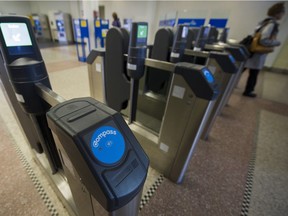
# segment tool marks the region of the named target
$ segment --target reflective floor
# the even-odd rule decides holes
[[[269,72],[262,72],[259,77],[256,91],[258,97],[254,99],[241,96],[247,76],[247,71],[242,77],[229,102],[229,106],[225,107],[222,114],[217,119],[209,137],[208,141],[200,141],[190,164],[182,185],[175,185],[166,179],[162,180],[159,173],[151,169],[144,189],[140,215],[194,215],[198,216],[221,215],[286,215],[288,211],[288,134],[288,76]],[[1,174],[0,183],[0,215],[74,215],[61,202],[51,183],[46,177],[45,170],[39,168],[38,161],[28,147],[1,89],[0,94],[0,139],[0,170]],[[41,50],[50,78],[53,90],[67,99],[90,96],[88,82],[88,75],[86,63],[77,62],[75,46],[62,46]]]

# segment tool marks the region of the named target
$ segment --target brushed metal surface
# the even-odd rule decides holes
[[[69,213],[69,215],[73,216],[77,216],[77,211],[76,207],[67,179],[64,174],[63,170],[58,171],[56,174],[52,175],[50,171],[49,164],[49,163],[45,155],[34,152],[35,154],[36,161],[39,165],[38,167],[42,169],[44,174],[46,178],[50,183],[50,184],[54,191],[61,200],[66,209]]]
[[[184,53],[185,55],[189,55],[193,56],[200,57],[208,58],[210,54],[209,52],[205,51],[200,51],[189,49],[185,49]]]
[[[180,146],[176,156],[175,161],[171,169],[170,178],[175,180],[178,184],[183,182],[185,173],[191,160],[197,144],[200,138],[203,129],[214,105],[214,101],[210,101],[210,102],[199,99],[195,104],[196,112],[191,113],[189,121]],[[194,126],[196,120],[196,124],[200,126],[198,128]],[[191,142],[192,139],[192,144]]]
[[[76,208],[77,215],[82,215],[93,216],[93,211],[92,202],[90,194],[84,185],[82,184],[81,179],[77,172],[73,166],[66,152],[56,134],[52,132],[61,160],[63,169],[63,172],[67,180]]]
[[[166,172],[169,179],[177,183],[181,183],[188,164],[192,156],[193,151],[198,142],[204,123],[210,111],[209,108],[213,103],[196,97],[184,79],[178,75],[173,76],[172,86],[180,86],[185,88],[184,98],[182,99],[172,96],[172,90],[170,90],[169,97],[166,108],[162,126],[160,132],[159,143],[165,143],[169,148],[168,152],[165,153],[167,157],[173,159],[169,168]]]
[[[210,115],[204,128],[201,137],[202,139],[207,140],[210,132],[218,114],[223,107],[222,103],[223,104],[228,92],[229,88],[230,84],[231,86],[232,77],[236,74],[232,74],[224,73],[222,71],[222,77],[220,87],[221,87],[220,92],[217,99],[216,100]],[[219,70],[218,73],[221,73]]]
[[[37,94],[49,104],[52,106],[54,106],[65,101],[65,99],[61,96],[56,93],[57,92],[52,91],[52,90],[41,83],[37,83],[35,84],[36,88]]]
[[[140,202],[141,201],[142,191],[140,191],[128,204],[117,210],[109,213],[109,216],[136,216],[138,215]]]
[[[104,71],[104,58],[101,56],[97,56],[95,60],[92,64],[87,64],[88,70],[89,83],[90,93],[91,97],[92,97],[99,101],[103,103],[105,103],[105,98],[104,93],[105,93]]]
[[[244,69],[245,64],[246,60],[245,62],[237,62],[239,70],[238,71],[234,77],[234,78],[231,85],[229,89],[225,100],[223,104],[223,106],[227,105],[235,87],[237,87],[239,81],[241,77],[243,69]],[[221,110],[222,111],[223,107]]]
[[[172,72],[174,71],[175,65],[175,64],[168,62],[161,61],[153,59],[147,58],[145,60],[145,66],[156,68],[156,69],[160,69],[164,71],[167,71],[167,73]]]

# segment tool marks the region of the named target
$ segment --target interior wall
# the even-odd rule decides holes
[[[280,23],[279,30],[280,30],[278,35],[277,38],[281,43],[281,46],[275,48],[273,53],[269,54],[267,59],[265,63],[265,66],[270,67],[272,67],[278,59],[286,59],[283,61],[286,61],[286,67],[287,65],[287,55],[285,57],[285,55],[283,56],[282,50],[284,51],[288,49],[287,45],[288,46],[287,42],[286,42],[288,38],[288,16],[287,12],[286,12],[286,16],[282,20]],[[288,2],[286,2],[286,11],[287,11],[288,7]],[[284,64],[279,68],[283,68],[285,64]],[[285,52],[287,53],[287,51]],[[286,68],[287,70],[287,67]]]
[[[174,11],[182,11],[186,10],[197,11],[205,11],[205,17],[207,20],[211,17],[221,15],[221,13],[227,15],[228,21],[227,26],[230,26],[229,38],[240,40],[253,31],[258,22],[262,20],[266,17],[266,13],[269,7],[277,2],[274,1],[201,1],[166,1],[159,1],[158,6],[156,12],[157,15],[154,24],[158,25],[161,17],[166,13],[170,13]],[[282,43],[282,45],[285,41],[288,34],[287,12],[284,18],[280,23],[280,30],[278,38]],[[266,66],[271,67],[278,55],[281,47],[277,47],[272,54],[269,54],[265,64]],[[288,8],[288,4],[286,2],[286,9]],[[191,18],[194,15],[191,13]]]
[[[130,18],[134,21],[141,21],[148,22],[148,42],[153,42],[154,35],[155,29],[155,25],[154,25],[157,7],[159,2],[155,1],[99,1],[99,6],[101,5],[105,7],[105,18],[110,20],[110,24],[113,20],[112,17],[112,13],[115,12],[117,13],[122,25],[123,25],[123,19],[126,18]]]
[[[177,11],[179,16],[186,10],[185,17],[201,17],[206,18],[206,25],[210,18],[228,18],[227,26],[230,26],[229,38],[240,40],[248,34],[252,33],[257,24],[266,17],[266,13],[268,8],[276,2],[274,1],[99,1],[99,5],[104,5],[106,18],[112,20],[111,14],[115,11],[123,22],[123,18],[131,18],[135,21],[147,21],[149,24],[149,29],[148,42],[153,43],[155,33],[159,27],[159,21],[163,18],[165,14],[175,14]],[[284,28],[284,26],[288,26],[287,19],[288,12],[280,23],[280,30],[278,38],[284,45],[284,43],[288,34],[288,28]],[[266,66],[271,67],[275,61],[282,47],[277,47],[272,54],[269,54],[265,64]],[[288,8],[288,4],[286,2],[286,8]]]
[[[44,14],[48,15],[48,12],[51,10],[55,11],[56,10],[62,11],[63,12],[70,13],[71,15],[70,2],[68,1],[32,1],[30,2],[31,8],[31,12],[34,13]]]
[[[250,33],[252,33],[257,23],[266,17],[266,11],[276,1],[108,1],[102,0],[104,1],[99,1],[99,5],[105,6],[105,16],[112,22],[112,13],[117,12],[122,22],[124,18],[132,18],[133,21],[145,21],[149,23],[148,43],[153,43],[155,33],[159,27],[159,20],[166,14],[174,14],[176,11],[179,14],[186,10],[186,16],[189,17],[197,16],[198,18],[202,13],[207,23],[210,17],[218,18],[222,16],[228,18],[228,25],[230,28],[229,38],[240,40]],[[79,4],[80,0],[76,1],[39,1],[1,1],[0,12],[5,13],[15,13],[21,15],[27,15],[31,13],[42,13],[46,14],[51,10],[60,10],[71,14],[73,18],[77,18],[82,17],[81,10]],[[280,33],[279,31],[278,39],[284,44],[288,34],[288,13],[286,13],[285,17],[280,23]],[[271,67],[277,58],[282,46],[275,49],[273,53],[268,55],[265,65]],[[286,2],[286,8],[288,8],[288,4]]]
[[[14,14],[26,16],[30,14],[31,13],[30,2],[28,1],[1,1],[0,4],[0,14],[5,15],[10,14]]]
[[[273,65],[273,67],[279,69],[283,69],[288,70],[288,59],[287,61],[288,53],[288,35],[286,41],[283,45],[282,48],[279,53],[279,54],[276,59]]]

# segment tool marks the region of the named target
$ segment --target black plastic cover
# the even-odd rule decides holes
[[[217,42],[219,33],[217,29],[218,28],[211,26],[213,27],[210,27],[209,35],[208,38],[207,42],[208,44],[212,44]]]
[[[229,27],[225,27],[222,31],[219,38],[219,42],[221,42],[226,43],[227,41],[228,36],[230,29]]]
[[[5,41],[4,37],[5,33],[3,26],[1,27],[0,34],[0,46],[3,57],[4,63],[6,66],[9,78],[17,97],[17,99],[24,111],[30,114],[44,114],[49,108],[41,99],[37,94],[35,90],[35,83],[39,82],[50,88],[51,87],[47,71],[34,35],[30,20],[26,17],[16,16],[2,16],[0,20],[1,25],[7,25],[6,31],[10,31],[9,34],[13,33],[14,39]],[[18,41],[23,42],[23,45]]]
[[[149,160],[142,148],[120,114],[101,103],[91,98],[80,98],[67,101],[57,105],[50,110],[47,114],[48,122],[50,128],[58,137],[61,144],[65,150],[73,166],[80,177],[81,181],[98,202],[109,212],[119,209],[129,202],[141,191],[146,178],[149,164]],[[112,127],[121,133],[124,139],[125,151],[120,159],[116,162],[112,164],[105,164],[98,159],[93,152],[91,142],[94,133],[101,127]]]
[[[153,50],[152,48],[151,58],[156,60],[165,61],[169,61],[170,54],[169,50],[172,45],[173,41],[173,33],[171,29],[167,28],[162,28],[157,31],[157,32],[155,36]],[[148,67],[146,73],[146,81],[147,89],[152,91],[156,93],[161,93],[165,94],[168,89],[168,83],[170,79],[170,75],[166,72],[162,70],[154,68]]]
[[[236,61],[242,62],[248,59],[248,57],[245,53],[241,47],[226,46],[225,49],[228,52],[232,54]]]
[[[105,99],[108,106],[117,111],[121,111],[127,107],[130,94],[130,85],[129,78],[126,73],[127,69],[126,68],[127,66],[124,54],[127,54],[129,40],[129,36],[127,30],[116,28],[112,28],[107,32],[106,41],[105,68]]]
[[[96,49],[92,49],[88,56],[86,61],[88,65],[89,64],[93,64],[93,63],[98,56],[105,57],[105,52],[106,52],[105,48],[98,48]]]
[[[188,26],[182,25],[178,25],[176,33],[174,37],[174,40],[173,45],[171,51],[170,58],[170,62],[175,63],[180,62],[184,53],[185,48],[187,44]]]
[[[31,45],[26,45],[20,46],[15,44],[14,46],[12,45],[8,46],[5,41],[4,36],[2,30],[0,30],[0,42],[3,55],[4,53],[5,62],[7,62],[7,64],[10,64],[17,59],[23,57],[34,59],[41,62],[42,58],[41,54],[37,43],[31,23],[30,19],[28,17],[20,16],[0,16],[0,23],[7,24],[21,24],[26,26],[28,31],[28,35],[24,35],[27,37],[31,40]],[[15,30],[14,33],[18,33]],[[21,33],[20,36],[22,36]]]
[[[141,78],[144,74],[144,62],[146,57],[147,49],[147,41],[148,23],[144,22],[135,22],[133,23],[132,24],[132,28],[130,34],[130,35],[127,64],[127,73],[130,78],[137,79],[137,80]],[[144,30],[140,31],[140,26]]]
[[[237,73],[238,69],[236,62],[234,58],[231,54],[227,53],[214,52],[210,52],[209,58],[214,58],[217,62],[221,68],[221,70],[225,73]]]
[[[192,49],[193,47],[193,43],[194,45],[195,41],[197,38],[199,30],[199,28],[189,28],[187,38],[186,49]]]
[[[194,49],[197,48],[203,50],[205,46],[206,43],[208,42],[210,30],[211,30],[210,26],[201,26],[198,32],[198,34],[194,44]]]
[[[175,72],[173,73],[179,74],[183,77],[189,86],[196,96],[196,97],[201,98],[207,100],[212,100],[216,99],[219,93],[219,87],[214,77],[207,67],[194,64],[187,63],[181,62],[183,63],[177,63],[175,67]]]

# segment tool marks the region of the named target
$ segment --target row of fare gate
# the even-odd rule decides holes
[[[1,85],[25,135],[36,158],[46,171],[46,175],[52,180],[64,204],[74,214],[82,216],[107,215],[137,216],[143,188],[147,175],[149,165],[161,173],[172,182],[182,184],[187,168],[199,139],[206,139],[217,115],[221,112],[240,76],[246,59],[250,55],[239,45],[223,45],[207,46],[203,44],[209,34],[209,26],[199,29],[197,41],[194,45],[197,49],[191,49],[192,43],[188,42],[189,28],[184,25],[179,25],[175,34],[168,28],[158,29],[153,46],[147,47],[148,24],[144,22],[133,23],[130,33],[125,28],[111,28],[106,35],[106,50],[92,50],[87,59],[89,70],[91,94],[94,98],[89,97],[66,100],[52,90],[48,75],[30,20],[24,17],[4,16],[0,18],[0,46],[1,50],[0,69]],[[88,26],[86,20],[78,20],[77,24],[82,30]],[[208,52],[199,48],[214,49]]]
[[[43,14],[34,14],[30,16],[30,18],[33,28],[35,36],[39,42],[47,42],[51,41],[56,42],[67,44],[71,44],[76,43],[77,52],[78,60],[84,62],[86,61],[86,57],[89,53],[91,49],[91,44],[89,30],[89,24],[87,19],[72,19],[70,14],[61,12],[54,12],[48,16]],[[98,18],[94,20],[94,40],[96,48],[104,47],[106,35],[109,28],[109,20]]]

